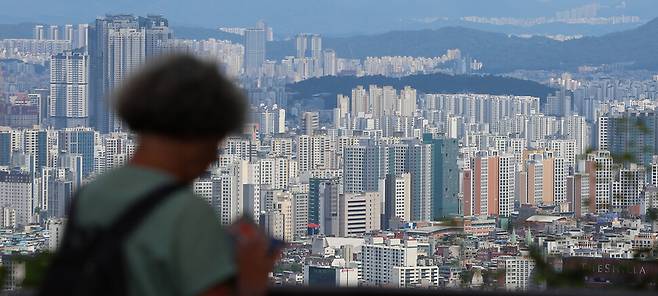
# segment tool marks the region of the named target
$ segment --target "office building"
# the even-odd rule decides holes
[[[359,194],[344,194],[339,197],[339,207],[338,212],[339,228],[338,235],[342,237],[351,236],[362,236],[373,231],[377,231],[381,229],[381,199],[378,192],[366,192]]]
[[[342,287],[358,287],[358,270],[355,268],[351,268],[342,266],[328,266],[306,265],[305,264],[303,274],[304,277],[303,282],[304,286],[313,287],[333,288]]]

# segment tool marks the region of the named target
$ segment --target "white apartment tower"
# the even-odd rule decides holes
[[[272,207],[264,213],[260,219],[266,233],[275,238],[289,242],[293,240],[295,233],[295,227],[293,217],[293,208],[290,193],[286,192],[279,192],[273,196]]]
[[[37,40],[43,40],[45,39],[45,35],[44,26],[42,25],[36,25],[34,29],[34,39]]]
[[[417,241],[410,239],[403,241],[399,239],[385,239],[381,237],[368,237],[362,248],[360,259],[362,263],[363,275],[363,280],[365,285],[376,286],[386,286],[411,287],[424,280],[428,281],[434,285],[438,283],[438,266],[419,266],[417,261],[418,257],[418,245]]]
[[[517,290],[524,291],[528,289],[532,281],[532,273],[535,267],[535,263],[532,259],[526,258],[507,256],[502,256],[498,258],[498,270],[504,270],[505,276],[504,284],[507,290]]]
[[[597,214],[607,213],[610,209],[611,183],[613,180],[613,159],[609,151],[597,151],[587,155],[587,172],[593,180],[594,188],[590,188],[590,201],[594,200],[594,204],[593,212]]]
[[[50,95],[49,114],[56,128],[62,128],[82,126],[86,126],[89,113],[89,59],[88,55],[78,52],[69,51],[52,56],[50,67],[51,72],[50,79]]]
[[[244,60],[245,70],[245,74],[251,77],[259,77],[262,73],[262,66],[265,61],[266,51],[266,29],[258,28],[245,29],[245,56]]]
[[[108,32],[107,49],[106,53],[108,58],[107,76],[108,90],[112,93],[127,78],[145,62],[146,55],[145,40],[146,35],[144,29],[126,28],[110,28]],[[116,115],[111,112],[109,118],[109,131],[118,131],[122,130],[122,125]]]

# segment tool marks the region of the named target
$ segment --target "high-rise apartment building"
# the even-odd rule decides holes
[[[256,28],[252,28],[245,31],[245,74],[251,77],[259,77],[262,73],[262,67],[266,57],[266,33],[264,29]]]
[[[34,181],[31,174],[18,171],[14,171],[10,172],[0,171],[0,208],[2,216],[2,226],[5,228],[15,228],[27,225],[32,223],[33,211],[36,205],[34,196],[33,185]]]
[[[171,32],[168,28],[168,21],[161,16],[150,16],[139,18],[132,15],[109,15],[97,19],[93,27],[89,28],[88,38],[85,37],[85,27],[79,28],[79,46],[83,47],[84,41],[88,44],[90,60],[90,122],[99,131],[104,133],[123,129],[122,125],[111,110],[112,103],[109,99],[114,89],[122,84],[124,79],[132,73],[146,61],[147,57],[157,55],[161,51],[160,47],[171,37]]]
[[[34,39],[37,40],[44,40],[46,39],[45,36],[44,26],[42,25],[36,25],[34,29]]]
[[[384,203],[385,207],[383,211],[382,229],[390,229],[395,227],[396,222],[404,222],[411,221],[411,176],[408,172],[399,176],[397,176],[390,174],[386,176],[385,183],[385,199]]]
[[[441,137],[434,137],[430,134],[424,134],[424,143],[432,145],[432,166],[431,164],[432,176],[432,219],[442,219],[462,214],[460,207],[461,205],[459,197],[459,186],[457,160],[459,156],[459,147],[457,139],[449,139]]]
[[[308,34],[307,34],[302,33],[297,35],[295,39],[296,49],[296,57],[300,59],[302,59],[306,57],[306,53],[308,48]]]
[[[464,211],[469,212],[473,215],[489,215],[507,217],[514,211],[514,203],[516,196],[516,166],[514,154],[499,153],[498,151],[478,151],[471,160],[470,169],[465,178],[470,177],[463,182],[469,186],[468,190],[463,189],[465,208],[468,204],[471,209]]]
[[[651,110],[630,110],[617,114],[608,114],[609,119],[607,135],[608,143],[608,148],[613,156],[625,163],[633,163],[645,165],[649,165],[652,160],[652,156],[657,152],[657,141],[658,131],[655,111]]]
[[[309,181],[308,206],[308,222],[311,224],[321,225],[325,219],[326,213],[331,212],[331,207],[327,208],[326,204],[332,204],[335,200],[336,210],[337,210],[338,199],[340,188],[340,178],[310,178]]]
[[[417,97],[416,90],[408,86],[407,86],[402,90],[400,91],[398,107],[398,112],[400,116],[407,117],[413,117],[416,111],[417,107]]]
[[[386,153],[387,149],[381,145],[373,144],[365,145],[351,145],[343,147],[343,186],[344,192],[348,193],[379,192],[379,180],[385,179],[386,173],[387,160]]]
[[[72,44],[73,44],[74,40],[74,29],[72,24],[66,24],[64,28],[64,39]]]
[[[12,152],[12,136],[11,131],[0,131],[0,166],[7,166],[10,164]]]
[[[280,192],[274,196],[272,207],[264,212],[260,220],[266,233],[272,237],[289,242],[293,240],[295,234],[294,230],[295,230],[292,200],[290,193],[286,193]]]
[[[48,39],[53,40],[60,40],[60,36],[59,27],[56,25],[51,25],[49,28],[48,35]]]
[[[590,213],[590,200],[589,202],[590,194],[590,190],[589,186],[590,184],[588,175],[584,173],[578,173],[567,177],[566,183],[567,199],[571,204],[571,211],[573,211],[576,217],[581,217],[589,213]]]
[[[309,217],[309,192],[296,192],[292,194],[292,214],[294,237],[296,238],[305,237],[308,231]]]
[[[613,180],[613,159],[609,151],[596,151],[587,155],[586,168],[586,172],[589,176],[590,180],[589,186],[590,198],[590,212],[598,214],[606,213],[610,211],[611,183]]]
[[[302,116],[302,124],[303,132],[305,135],[312,136],[315,130],[319,129],[320,125],[319,124],[319,113],[317,112],[304,112]]]
[[[50,95],[49,112],[50,122],[57,128],[62,128],[83,126],[87,126],[89,111],[89,56],[79,51],[69,51],[52,56],[50,66]]]
[[[358,87],[352,90],[351,103],[351,113],[352,117],[358,117],[360,113],[365,114],[370,111],[370,106],[368,94],[366,90],[363,86],[356,86]]]
[[[410,239],[403,241],[396,238],[385,239],[381,237],[367,237],[365,243],[362,247],[362,251],[360,255],[362,263],[363,277],[364,284],[374,286],[413,287],[421,282],[428,282],[430,286],[438,286],[439,274],[439,270],[438,266],[432,265],[418,265],[418,259],[419,249],[417,241]]]
[[[162,54],[162,50],[164,46],[169,40],[173,38],[173,33],[169,26],[168,20],[161,15],[148,15],[145,17],[139,17],[139,22],[140,28],[144,28],[145,32],[145,44],[144,53],[147,60],[158,56]]]
[[[321,60],[322,56],[322,40],[321,36],[317,34],[312,34],[314,35],[311,35],[310,43],[311,57],[315,60]]]
[[[410,143],[408,147],[408,151],[406,159],[406,172],[411,173],[411,184],[412,192],[411,199],[412,221],[428,221],[432,220],[432,144]]]
[[[325,49],[322,54],[323,58],[323,67],[324,75],[327,76],[335,76],[338,74],[337,69],[337,61],[336,52],[332,49]]]
[[[81,155],[82,159],[82,173],[83,177],[87,177],[93,172],[94,166],[95,144],[95,136],[96,132],[90,128],[81,128],[68,128],[58,131],[58,146],[60,150],[68,153]]]
[[[518,290],[523,291],[528,289],[532,282],[533,271],[535,267],[535,263],[532,259],[512,256],[501,256],[498,261],[498,270],[504,270],[504,285],[507,290]]]
[[[48,165],[48,159],[50,151],[49,152],[48,141],[49,139],[47,131],[42,129],[27,129],[23,131],[23,152],[30,155],[34,156],[35,167],[38,172],[42,168]]]
[[[78,27],[77,32],[77,36],[74,48],[84,48],[86,52],[87,50],[88,52],[89,42],[89,33],[90,29],[89,24],[79,24]]]
[[[633,164],[628,166],[630,167],[619,169],[616,180],[611,183],[611,210],[616,213],[619,213],[629,211],[633,207],[638,208],[634,212],[637,214],[643,203],[643,191],[645,187],[646,176],[644,167]]]
[[[220,168],[215,174],[213,178],[213,204],[218,214],[220,222],[224,225],[229,225],[242,216],[247,211],[244,207],[243,190],[243,175],[246,169],[246,161],[242,160],[235,160]]]
[[[134,72],[146,61],[145,41],[146,35],[144,29],[122,28],[108,30],[107,50],[108,62],[107,76],[108,78],[108,94],[111,98],[111,93],[115,90]],[[110,131],[119,131],[123,129],[122,124],[114,112],[110,112],[109,119],[109,125]]]
[[[570,116],[572,112],[572,97],[568,93],[567,89],[561,89],[553,94],[547,96],[547,102],[545,108],[545,114],[550,116],[565,117]]]

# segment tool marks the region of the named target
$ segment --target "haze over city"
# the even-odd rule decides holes
[[[21,264],[61,265],[66,255],[94,253],[97,241],[115,243],[112,255],[133,259],[118,271],[132,291],[195,294],[215,284],[220,291],[230,275],[239,278],[255,267],[263,278],[261,289],[286,294],[282,287],[454,289],[531,292],[568,287],[656,289],[658,266],[658,2],[651,0],[404,0],[82,1],[25,0],[0,3],[0,261],[8,276],[0,279],[5,291],[28,291],[42,284],[32,281],[46,271],[31,269],[27,278]],[[120,202],[130,209],[149,197],[148,191],[176,198],[158,200],[164,205],[146,210],[134,236],[90,239],[80,252],[65,234],[72,224],[72,209],[82,209],[83,221],[114,225]],[[269,244],[257,263],[245,261],[244,240],[233,232],[246,222]],[[270,267],[259,264],[280,251],[281,255]],[[66,264],[85,264],[98,258],[82,257]],[[160,273],[176,278],[169,283],[159,282]],[[150,63],[160,71],[143,72]],[[205,267],[211,279],[198,274]]]
[[[319,0],[306,1],[302,0],[269,1],[257,0],[248,0],[239,2],[196,0],[182,2],[171,0],[149,1],[105,1],[95,0],[91,1],[75,0],[59,1],[29,0],[18,2],[5,2],[0,13],[4,23],[33,22],[44,22],[64,24],[70,22],[87,22],[96,17],[108,13],[163,14],[168,16],[174,26],[197,26],[209,28],[220,26],[247,26],[261,19],[266,20],[281,33],[290,35],[303,31],[310,31],[324,34],[343,35],[362,33],[383,32],[388,30],[415,29],[431,27],[424,22],[437,18],[449,18],[453,20],[468,16],[525,18],[552,17],[558,12],[594,3],[600,4],[602,16],[621,15],[630,15],[637,16],[645,20],[655,17],[656,3],[650,0],[602,0],[598,1],[578,0],[468,0],[464,1],[450,0],[337,0],[333,1]],[[40,7],[36,12],[25,7]]]

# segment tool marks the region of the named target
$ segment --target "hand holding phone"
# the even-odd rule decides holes
[[[282,241],[268,238],[258,226],[247,216],[236,221],[228,230],[229,235],[233,242],[235,262],[237,268],[236,287],[238,295],[265,295],[269,282],[268,274],[271,272],[280,254],[282,248],[286,244]]]
[[[246,237],[251,237],[255,233],[264,234],[249,216],[244,216],[239,219],[235,221],[231,228],[232,231],[229,232],[235,244]],[[267,254],[270,256],[278,256],[281,251],[287,246],[287,242],[270,236],[267,240]]]

